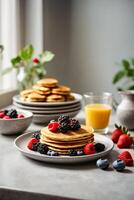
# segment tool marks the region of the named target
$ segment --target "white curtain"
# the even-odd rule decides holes
[[[36,52],[38,53],[43,50],[43,0],[0,0],[0,44],[4,45],[4,51],[3,56],[2,67],[5,68],[10,66],[10,59],[15,56],[18,52],[20,48],[24,47],[27,44],[33,44],[34,47]],[[16,75],[15,71],[14,71],[9,74],[4,76],[3,76],[1,81],[0,88],[4,89],[11,88],[16,88]]]

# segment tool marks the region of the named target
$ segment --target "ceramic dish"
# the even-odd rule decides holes
[[[72,108],[76,109],[75,108],[81,107],[81,103],[79,102],[75,104],[71,105],[63,106],[55,106],[49,107],[51,106],[47,107],[43,107],[45,106],[40,107],[38,106],[39,107],[33,106],[28,106],[24,105],[14,102],[13,103],[14,105],[19,108],[32,111],[54,111],[66,109],[74,109]]]
[[[57,120],[57,118],[61,115],[59,114],[64,114],[69,116],[70,117],[75,117],[80,111],[81,110],[76,110],[78,111],[68,112],[60,113],[60,112],[56,114],[34,114],[33,117],[33,122],[39,124],[43,124],[49,122],[51,120]]]
[[[75,93],[71,93],[75,98],[76,99],[72,101],[60,102],[51,102],[53,103],[49,102],[29,102],[20,100],[20,95],[16,95],[13,97],[13,101],[19,103],[23,105],[36,106],[59,106],[63,105],[61,106],[65,105],[63,106],[68,105],[72,105],[82,101],[82,96],[79,94]]]
[[[32,121],[33,115],[32,113],[28,111],[20,110],[17,109],[18,114],[22,114],[26,117],[22,118],[18,118],[6,119],[0,119],[0,134],[6,135],[10,135],[22,133],[29,127]]]
[[[16,148],[24,155],[35,160],[44,161],[42,162],[60,163],[70,163],[68,164],[78,163],[82,162],[95,160],[104,156],[105,156],[110,153],[113,148],[114,144],[113,144],[112,140],[105,136],[97,134],[95,134],[95,140],[96,142],[100,142],[104,144],[105,146],[105,150],[102,152],[91,155],[73,156],[51,156],[43,155],[37,152],[32,151],[27,148],[27,144],[32,135],[32,132],[28,133],[26,133],[16,138],[15,143]]]

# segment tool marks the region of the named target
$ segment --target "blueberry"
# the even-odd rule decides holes
[[[47,155],[50,156],[58,156],[59,155],[58,152],[52,150],[48,150]]]
[[[96,152],[101,152],[105,149],[105,145],[101,143],[97,143],[96,142],[95,147]]]
[[[77,156],[77,151],[72,149],[73,150],[69,150],[69,155],[72,156]]]
[[[117,170],[118,171],[123,171],[125,167],[125,162],[123,160],[117,159],[119,160],[115,160],[113,163],[113,168]]]
[[[109,167],[109,163],[108,159],[100,159],[98,160],[97,160],[96,164],[99,168],[104,170],[108,168]]]
[[[77,156],[80,156],[84,154],[82,150],[78,150],[77,152]]]

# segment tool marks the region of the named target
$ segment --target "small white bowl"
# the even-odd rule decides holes
[[[31,124],[33,115],[32,112],[21,110],[17,110],[18,114],[23,114],[24,116],[24,118],[20,118],[6,119],[0,119],[0,134],[6,135],[10,135],[17,134],[24,132],[29,126]]]

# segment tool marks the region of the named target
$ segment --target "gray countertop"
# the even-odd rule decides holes
[[[13,189],[17,189],[21,191],[25,191],[46,194],[56,195],[64,197],[68,197],[72,198],[94,200],[133,200],[134,198],[134,167],[126,167],[126,170],[123,172],[117,172],[111,168],[105,171],[101,170],[96,167],[95,161],[90,162],[81,164],[69,165],[50,164],[48,163],[36,161],[28,158],[24,156],[15,148],[14,144],[14,140],[17,136],[8,136],[0,135],[0,186],[4,187],[8,187]],[[115,146],[113,152],[107,157],[112,161],[116,159],[119,150]],[[39,129],[42,127],[32,124],[29,128],[30,131]],[[83,113],[80,113],[77,117],[82,123],[84,119]],[[111,122],[111,130],[115,119],[113,115]],[[132,149],[129,150],[133,153]]]

